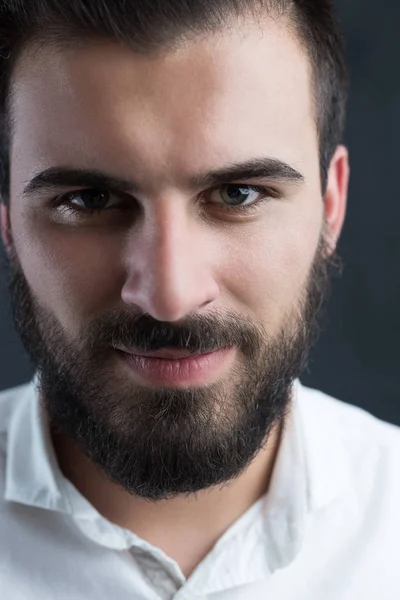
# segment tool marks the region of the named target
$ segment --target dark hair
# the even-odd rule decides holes
[[[347,69],[344,54],[344,45],[335,16],[331,0],[0,0],[0,195],[6,205],[9,201],[10,166],[9,153],[12,129],[10,84],[14,65],[22,50],[27,46],[82,44],[91,39],[112,39],[127,45],[139,53],[156,53],[171,49],[182,41],[200,34],[212,33],[235,25],[238,19],[248,17],[258,19],[264,15],[269,15],[275,18],[285,17],[308,54],[312,68],[312,84],[315,100],[315,115],[319,141],[322,190],[326,185],[327,171],[333,154],[343,135],[347,94]]]

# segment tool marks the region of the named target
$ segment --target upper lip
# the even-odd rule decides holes
[[[200,353],[195,352],[191,352],[188,350],[176,348],[166,348],[155,351],[146,352],[138,351],[133,350],[122,347],[114,346],[118,349],[129,354],[140,356],[159,358],[172,359],[178,359],[185,358],[191,356],[199,355]]]

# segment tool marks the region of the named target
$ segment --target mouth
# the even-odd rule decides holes
[[[210,383],[223,373],[232,363],[235,354],[234,347],[228,347],[204,354],[195,354],[179,349],[172,348],[146,353],[135,353],[131,351],[116,349],[120,357],[129,368],[131,374],[139,383],[156,386],[190,386]]]
[[[186,349],[172,348],[165,348],[155,351],[144,352],[126,349],[121,347],[120,348],[116,347],[124,352],[133,356],[140,356],[148,358],[175,359],[181,359],[186,358],[190,356],[200,356],[200,353],[196,353],[191,352]]]

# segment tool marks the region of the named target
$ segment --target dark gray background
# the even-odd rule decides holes
[[[400,356],[398,345],[400,330],[399,306],[400,302],[400,203],[398,198],[399,150],[395,143],[400,136],[400,38],[398,32],[400,17],[400,4],[394,0],[336,0],[347,43],[352,79],[346,141],[350,151],[352,172],[347,217],[339,247],[345,266],[342,277],[335,280],[329,308],[329,319],[326,328],[312,354],[309,371],[301,378],[304,384],[318,388],[347,402],[363,407],[380,418],[400,425],[400,377],[398,363]],[[0,390],[29,380],[33,373],[20,342],[12,327],[4,281],[0,278]]]

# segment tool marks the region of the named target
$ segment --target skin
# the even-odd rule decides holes
[[[109,42],[94,43],[73,52],[47,48],[34,55],[23,54],[14,73],[14,100],[15,128],[11,151],[11,209],[1,206],[1,227],[3,243],[10,256],[14,251],[34,297],[56,318],[70,340],[77,339],[85,322],[118,307],[138,308],[159,321],[174,323],[190,315],[233,310],[275,337],[289,315],[296,309],[325,224],[327,244],[333,254],[345,217],[349,171],[347,149],[339,145],[331,162],[326,193],[321,197],[317,135],[308,58],[284,22],[268,21],[261,36],[259,28],[249,22],[240,39],[227,33],[195,40],[175,51],[153,56],[138,56]],[[253,462],[231,484],[152,503],[132,495],[102,477],[78,446],[64,436],[54,436],[54,443],[61,470],[104,516],[157,545],[177,561],[188,576],[226,529],[267,491],[279,442],[279,431],[275,428]],[[49,210],[53,192],[24,199],[22,189],[35,174],[56,164],[102,170],[125,179],[134,179],[140,188],[134,195],[141,214],[139,223],[113,216],[109,221],[81,220]],[[229,214],[217,193],[210,196],[201,216],[195,202],[205,188],[190,188],[186,183],[192,176],[256,157],[270,157],[283,161],[301,173],[305,181],[246,180],[246,184],[274,185],[282,198],[268,200],[249,214]],[[222,379],[228,396],[231,384],[228,368]],[[79,188],[60,188],[59,194]]]

